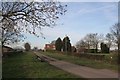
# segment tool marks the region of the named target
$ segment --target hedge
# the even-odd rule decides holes
[[[7,52],[4,52],[2,57],[11,56],[14,54],[21,53],[23,53],[23,51],[11,51]]]
[[[82,54],[74,53],[74,56],[80,57],[81,58],[82,57],[90,59],[95,60],[101,61],[113,64],[118,64],[118,58],[119,60],[118,55],[117,53],[105,54],[99,54],[89,53],[85,54],[85,53]]]

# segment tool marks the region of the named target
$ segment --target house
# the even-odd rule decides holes
[[[44,47],[45,51],[48,50],[55,50],[55,44],[45,44],[45,49]]]

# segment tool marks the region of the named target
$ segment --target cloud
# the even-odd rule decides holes
[[[110,4],[106,4],[106,3],[100,3],[100,6],[99,7],[88,5],[81,8],[78,12],[77,15],[82,16],[84,15],[85,16],[87,14],[91,15],[91,14],[97,15],[97,14],[101,13],[102,17],[104,16],[105,19],[109,20],[114,22],[116,20],[116,23],[118,19],[118,4],[117,3],[110,3]],[[85,3],[86,4],[86,3]],[[94,5],[94,4],[93,4]],[[101,12],[102,12],[102,13]]]
[[[104,5],[106,6],[95,8],[96,7],[92,8],[84,8],[79,10],[78,13],[80,15],[82,15],[90,13],[94,13],[100,11],[102,11],[113,8],[114,7],[116,6],[114,5],[106,5],[108,6]]]

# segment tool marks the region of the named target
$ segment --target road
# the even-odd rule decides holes
[[[85,78],[118,78],[118,73],[115,72],[107,69],[96,69],[88,67],[78,65],[64,61],[58,60],[47,56],[36,52],[34,53],[39,56],[44,56],[47,60],[49,63],[50,64],[65,71],[78,76]]]

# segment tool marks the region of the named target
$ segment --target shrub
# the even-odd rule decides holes
[[[103,43],[101,43],[101,52],[104,53],[109,53],[109,49],[107,45]]]
[[[30,43],[25,43],[24,46],[26,51],[30,51],[31,49]]]
[[[57,51],[55,50],[47,49],[46,51],[48,52],[55,53]]]
[[[78,56],[82,57],[95,60],[101,60],[102,61],[103,60],[105,55],[103,54],[93,54],[87,53],[89,54],[81,54]]]
[[[89,49],[89,52],[92,53],[97,53],[97,49]]]
[[[104,59],[104,61],[110,63],[114,64],[118,64],[118,54],[116,53],[111,53],[110,55],[106,55]]]
[[[2,57],[6,57],[11,56],[15,54],[19,54],[24,52],[22,51],[12,51],[10,52],[4,52]]]

